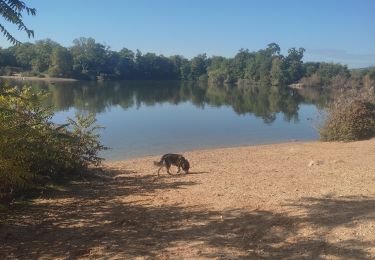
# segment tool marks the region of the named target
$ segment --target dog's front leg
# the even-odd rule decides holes
[[[170,171],[170,166],[167,166],[167,172],[169,175],[173,175],[172,174]]]

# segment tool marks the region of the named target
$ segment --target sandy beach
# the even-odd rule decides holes
[[[158,178],[153,161],[159,160],[161,156],[156,156],[106,163],[101,171],[83,181],[76,181],[70,186],[37,199],[34,205],[24,210],[20,207],[0,228],[0,258],[32,258],[49,259],[53,258],[110,259],[315,259],[375,259],[375,139],[349,143],[298,142],[279,144],[196,151],[182,153],[191,163],[190,173],[169,175],[163,170]]]

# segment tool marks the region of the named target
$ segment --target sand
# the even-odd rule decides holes
[[[0,226],[0,258],[83,259],[277,259],[375,259],[375,139],[367,141],[344,143],[298,142],[269,145],[194,151],[183,153],[192,166],[189,174],[168,175],[164,170],[158,178],[153,162],[161,157],[157,156],[107,163],[103,171],[82,181],[76,181],[72,185],[37,199],[31,207],[17,209],[15,214],[5,216],[7,220]]]

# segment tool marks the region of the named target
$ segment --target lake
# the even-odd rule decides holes
[[[75,113],[95,113],[99,124],[105,127],[101,132],[101,142],[112,149],[102,152],[102,156],[109,160],[118,160],[142,156],[200,149],[274,143],[296,140],[318,140],[316,125],[319,120],[320,111],[327,97],[314,93],[300,93],[291,89],[267,86],[251,86],[247,85],[235,86],[218,86],[200,82],[146,81],[90,82],[78,81],[57,83],[35,82],[30,83],[36,88],[43,89],[50,93],[44,105],[54,105],[56,114],[53,120],[58,123],[63,123],[67,117],[74,117]]]

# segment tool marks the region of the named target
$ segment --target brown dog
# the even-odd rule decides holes
[[[173,154],[169,153],[162,156],[160,161],[158,162],[156,162],[155,160],[154,165],[161,167],[158,170],[158,177],[160,170],[164,167],[166,167],[168,174],[171,174],[169,170],[172,164],[173,165],[174,165],[179,168],[178,169],[177,173],[179,173],[181,169],[182,168],[185,172],[187,174],[189,170],[190,166],[189,162],[183,156],[179,154]]]

